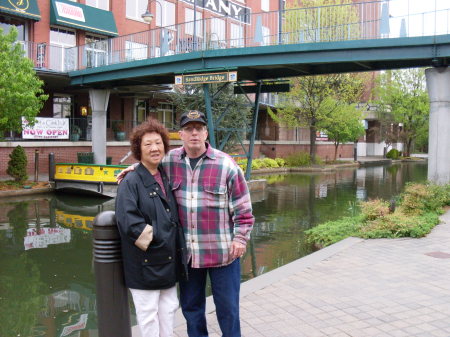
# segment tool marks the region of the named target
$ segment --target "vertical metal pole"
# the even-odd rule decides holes
[[[194,34],[193,39],[194,45],[193,50],[196,51],[197,49],[197,43],[196,26],[196,4],[197,0],[194,0],[194,19],[193,36]]]
[[[39,150],[37,149],[35,149],[35,155],[34,159],[35,165],[34,180],[36,183],[39,179],[38,180],[39,172]]]
[[[93,250],[96,285],[98,332],[98,337],[131,337],[131,331],[130,316],[128,300],[128,292],[125,286],[124,281],[121,251],[120,238],[116,223],[115,214],[113,211],[105,211],[97,215],[94,220],[93,231]]]
[[[48,170],[49,174],[49,181],[54,181],[55,179],[55,157],[53,152],[49,154],[49,166]]]
[[[252,132],[250,137],[250,141],[248,154],[247,159],[247,167],[245,175],[245,177],[247,181],[250,179],[251,173],[252,162],[254,146],[256,135],[257,124],[259,108],[259,103],[262,81],[258,81],[257,89],[255,99],[255,104],[252,122]]]
[[[209,84],[205,83],[204,82],[203,87],[205,104],[207,120],[208,124],[209,142],[212,147],[216,148],[215,130],[212,111],[211,103],[211,99],[209,91]]]
[[[279,31],[278,38],[278,44],[282,44],[282,22],[283,0],[279,0],[278,6],[279,6],[278,12],[279,10],[278,19],[278,27]]]

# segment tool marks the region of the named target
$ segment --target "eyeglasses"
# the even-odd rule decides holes
[[[195,129],[198,132],[203,132],[201,131],[205,130],[205,126],[201,125],[197,125],[199,126],[187,126],[182,128],[182,131],[184,131],[188,133],[192,133]]]

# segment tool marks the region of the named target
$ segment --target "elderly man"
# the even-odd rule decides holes
[[[254,222],[249,191],[242,171],[230,156],[210,146],[206,141],[208,136],[205,117],[202,112],[192,110],[181,114],[179,135],[184,145],[169,152],[162,164],[168,176],[179,207],[179,218],[184,230],[188,251],[189,271],[189,281],[180,281],[180,301],[183,314],[187,322],[188,335],[192,337],[208,336],[205,312],[205,291],[207,275],[209,275],[217,317],[223,337],[240,337],[239,301],[240,281],[240,257],[246,252],[246,244],[249,239]]]

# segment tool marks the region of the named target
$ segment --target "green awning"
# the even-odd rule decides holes
[[[51,8],[50,23],[56,25],[65,26],[109,36],[116,36],[118,35],[115,21],[112,12],[99,9],[89,6],[67,0],[51,0]]]
[[[39,8],[36,0],[0,0],[0,12],[22,17],[29,18],[38,21],[41,19]]]

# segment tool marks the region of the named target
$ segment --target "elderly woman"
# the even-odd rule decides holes
[[[143,337],[172,336],[175,313],[179,305],[177,296],[176,283],[179,276],[183,274],[185,263],[185,244],[182,230],[179,226],[176,201],[172,194],[168,179],[159,165],[165,154],[169,149],[169,139],[167,130],[157,121],[152,119],[141,124],[134,129],[130,138],[131,150],[135,158],[140,162],[133,172],[128,173],[119,186],[116,201],[116,216],[121,237],[122,251],[126,286],[130,289],[136,309],[137,319]]]

